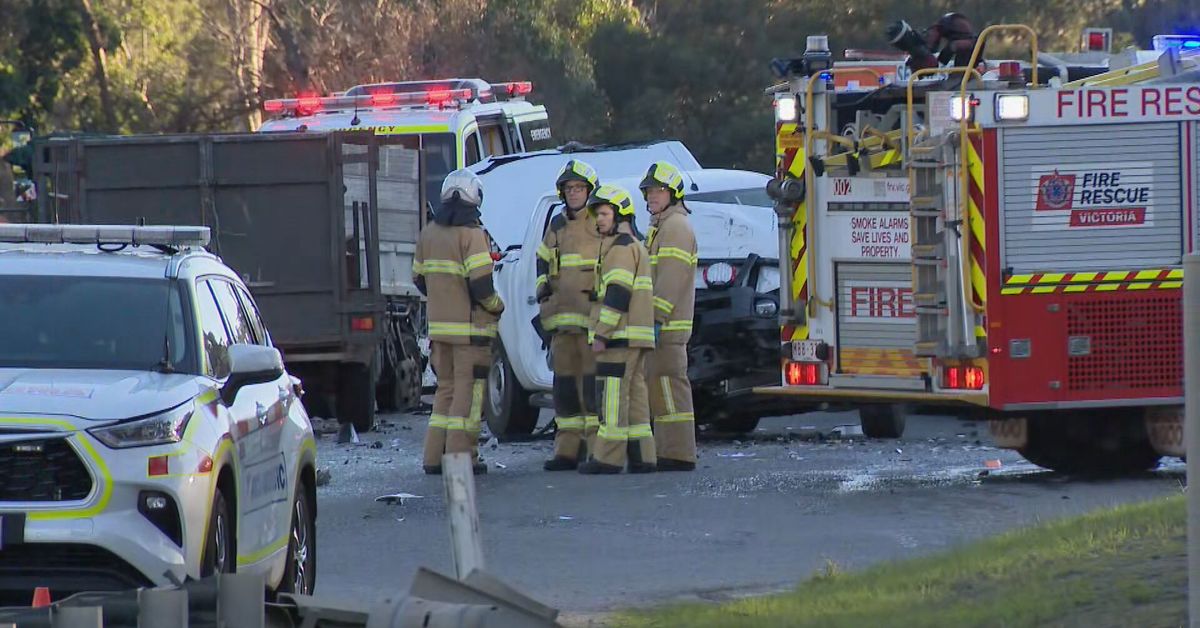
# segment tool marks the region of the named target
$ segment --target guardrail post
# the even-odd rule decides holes
[[[138,590],[138,628],[144,628],[169,627],[174,628],[188,628],[189,623],[188,612],[188,594],[186,590],[177,588],[148,588]]]
[[[67,606],[56,608],[52,611],[51,628],[104,628],[102,607],[73,607]]]
[[[217,575],[217,608],[218,626],[229,628],[265,628],[265,579],[260,575],[237,573],[223,573]]]
[[[444,454],[442,461],[443,475],[450,526],[451,545],[457,579],[462,581],[474,570],[484,568],[484,557],[479,518],[475,500],[475,488],[471,456],[465,453]]]
[[[1184,274],[1183,315],[1185,355],[1185,441],[1187,457],[1187,524],[1189,599],[1188,607],[1189,625],[1193,628],[1200,628],[1200,255],[1191,254],[1184,257]],[[1193,478],[1199,480],[1196,487],[1191,486]]]

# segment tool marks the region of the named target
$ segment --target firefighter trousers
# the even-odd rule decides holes
[[[490,364],[490,348],[485,346],[452,344],[433,341],[431,348],[432,367],[437,377],[437,386],[424,445],[423,466],[441,466],[443,453],[470,453],[473,461],[478,461],[477,443],[480,431],[485,387]]]
[[[691,387],[687,375],[687,348],[685,344],[661,344],[648,355],[646,371],[650,393],[649,400],[658,458],[695,463],[696,459],[695,419]]]
[[[631,465],[656,464],[655,446],[649,418],[646,383],[644,372],[646,350],[637,348],[611,348],[599,353],[596,364],[597,396],[599,415],[599,425],[592,451],[592,458],[604,464],[625,467],[627,460]]]
[[[595,360],[585,333],[556,333],[551,339],[551,354],[553,370],[553,392],[556,426],[554,457],[575,460],[586,459],[587,444],[584,439],[594,438],[599,425],[595,402]]]

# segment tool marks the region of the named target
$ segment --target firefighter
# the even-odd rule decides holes
[[[477,447],[485,385],[491,359],[491,345],[497,334],[497,323],[504,306],[492,283],[492,259],[488,237],[481,224],[479,209],[483,196],[482,183],[471,171],[461,169],[448,174],[442,186],[440,207],[422,231],[416,250],[413,270],[417,287],[426,296],[432,366],[437,377],[437,387],[424,446],[423,469],[428,474],[441,474],[443,453],[471,453],[475,474],[487,473],[487,466],[479,459]]]
[[[658,162],[651,165],[639,186],[646,200],[652,219],[647,241],[654,287],[654,313],[657,348],[648,356],[646,371],[650,393],[649,405],[655,433],[658,471],[694,471],[696,460],[695,420],[690,383],[687,376],[687,344],[692,332],[695,293],[694,279],[697,262],[697,243],[688,217],[689,211],[684,205],[684,181],[678,169],[666,162]]]
[[[656,470],[654,438],[650,427],[646,386],[643,370],[646,350],[654,348],[653,307],[653,289],[648,255],[640,240],[635,237],[633,201],[628,192],[618,186],[602,185],[588,198],[588,208],[595,218],[599,234],[603,237],[596,269],[594,299],[590,321],[592,350],[596,356],[597,401],[599,410],[599,428],[588,460],[577,467],[581,474],[612,474],[621,472],[628,462],[630,473],[648,473]]]
[[[556,430],[554,456],[543,464],[546,471],[574,470],[586,456],[588,437],[594,438],[599,425],[595,407],[595,364],[587,340],[588,322],[591,306],[589,295],[594,283],[594,273],[601,240],[590,212],[586,211],[587,200],[600,184],[596,171],[583,161],[572,159],[565,164],[557,177],[556,186],[564,207],[552,220],[537,251],[536,295],[540,305],[539,321],[544,333],[550,336],[550,352],[553,371],[553,390]]]

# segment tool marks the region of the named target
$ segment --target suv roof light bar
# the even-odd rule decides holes
[[[209,227],[193,226],[141,226],[119,225],[54,225],[32,224],[0,224],[0,243],[90,244],[117,244],[183,247],[204,247],[210,242],[210,232]]]

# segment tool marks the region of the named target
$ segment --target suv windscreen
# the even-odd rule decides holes
[[[138,279],[101,277],[0,275],[0,367],[167,371],[197,374],[195,352],[185,324],[184,309],[176,283],[165,279]]]

